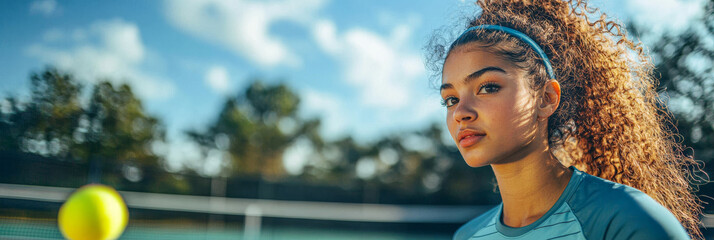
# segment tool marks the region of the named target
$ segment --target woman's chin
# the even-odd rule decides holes
[[[485,158],[484,157],[480,151],[474,151],[474,149],[459,149],[460,152],[467,165],[473,168],[475,168],[485,166],[490,164],[489,160]]]
[[[484,159],[466,159],[465,161],[467,165],[473,168],[476,168],[489,165],[489,163],[488,162],[483,160]]]

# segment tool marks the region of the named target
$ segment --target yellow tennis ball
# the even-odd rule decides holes
[[[82,187],[72,194],[60,208],[58,219],[59,227],[64,237],[73,240],[95,240],[116,239],[121,235],[127,224],[128,220],[128,210],[122,198],[117,191],[108,186],[99,184],[90,184]]]

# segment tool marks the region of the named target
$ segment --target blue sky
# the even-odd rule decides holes
[[[0,95],[27,95],[30,71],[38,71],[49,64],[71,71],[84,83],[91,84],[104,77],[112,77],[111,81],[130,84],[149,112],[161,118],[168,129],[170,143],[158,149],[175,162],[196,154],[181,134],[184,130],[205,127],[216,115],[226,96],[242,89],[254,78],[287,83],[301,96],[301,117],[323,117],[323,135],[330,140],[351,134],[361,141],[370,141],[386,134],[416,129],[431,123],[443,121],[444,112],[439,103],[438,93],[430,87],[429,71],[424,68],[422,48],[435,29],[446,26],[462,26],[460,18],[474,10],[471,3],[457,0],[380,1],[278,0],[272,1],[224,0],[170,1],[106,1],[69,1],[40,0],[36,1],[0,1]],[[633,19],[649,24],[655,32],[682,28],[692,16],[699,14],[701,0],[636,0],[618,1],[598,0],[590,3],[621,20]]]

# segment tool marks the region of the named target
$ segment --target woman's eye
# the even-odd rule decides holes
[[[458,103],[459,99],[455,97],[451,96],[442,100],[442,105],[448,108]]]
[[[499,91],[501,87],[497,84],[493,83],[487,83],[483,85],[480,88],[478,93],[481,94],[488,94],[495,93]]]

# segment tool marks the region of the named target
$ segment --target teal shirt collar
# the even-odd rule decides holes
[[[503,203],[499,204],[498,209],[499,207],[495,226],[498,231],[504,235],[510,237],[514,237],[522,235],[540,225],[545,221],[552,215],[564,204],[568,201],[568,200],[574,193],[582,179],[584,173],[580,171],[576,168],[571,166],[570,168],[573,172],[573,173],[565,189],[555,204],[551,207],[549,211],[533,223],[523,227],[516,228],[505,225],[502,221],[503,207]]]

